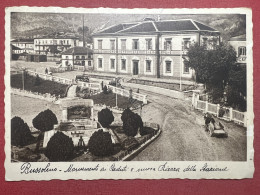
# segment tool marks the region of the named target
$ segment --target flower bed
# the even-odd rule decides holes
[[[48,93],[52,95],[64,97],[67,89],[68,85],[62,84],[55,82],[38,78],[37,77],[38,81],[36,83],[36,77],[26,74],[24,76],[24,90],[35,92],[37,92],[41,94],[45,94]],[[14,74],[16,75],[11,75],[11,87],[14,88],[23,89],[22,74]]]

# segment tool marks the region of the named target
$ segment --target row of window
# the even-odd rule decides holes
[[[28,44],[16,43],[18,44],[13,44],[19,47],[33,48],[33,44]]]
[[[170,38],[166,38],[164,44],[164,50],[172,50],[172,39]],[[183,41],[183,49],[188,49],[190,46],[190,42],[191,44],[190,38],[184,38]],[[133,39],[132,42],[132,49],[135,50],[139,50],[139,39]],[[152,39],[146,39],[146,50],[152,50],[153,46],[152,43]],[[121,50],[126,50],[126,39],[121,39]],[[114,50],[116,49],[115,40],[110,40],[110,50]],[[103,40],[98,40],[98,49],[101,50],[102,50],[102,46]]]
[[[238,56],[246,56],[246,47],[242,46],[244,47],[238,47]]]
[[[125,71],[126,71],[126,59],[121,59],[120,68],[120,70]],[[146,66],[146,72],[151,72],[151,60],[145,60]],[[110,59],[110,68],[111,70],[115,70],[115,59]],[[101,69],[103,68],[103,58],[98,58],[98,68]]]
[[[172,73],[172,61],[165,61],[165,73]],[[151,64],[152,64],[151,62],[153,61],[149,60],[145,60],[145,71],[147,72],[151,72],[152,70]],[[121,59],[121,63],[120,70],[125,71],[126,71],[126,59]],[[98,58],[98,69],[102,69],[103,67],[103,58]],[[110,68],[111,70],[115,70],[115,59],[110,59]],[[188,74],[189,72],[189,67],[185,64],[184,63],[183,69],[183,73],[184,73]]]
[[[76,61],[77,60],[81,60],[79,59],[84,60],[87,58],[85,56],[81,56],[81,59],[80,56],[75,56]],[[92,55],[90,54],[88,54],[87,59],[91,59],[92,57]],[[69,56],[66,56],[66,59],[69,59]]]
[[[74,61],[74,65],[78,65],[85,66],[85,62],[86,64],[85,60],[81,61],[77,60],[78,61]],[[71,65],[68,60],[66,61],[65,62],[66,67],[67,66]],[[92,66],[92,62],[91,61],[87,61],[88,65],[88,66]]]
[[[56,44],[65,45],[69,45],[70,44],[70,40],[36,40],[35,43],[38,44]]]

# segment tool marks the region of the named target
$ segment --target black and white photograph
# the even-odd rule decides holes
[[[192,179],[249,178],[253,176],[254,169],[253,158],[253,100],[252,17],[251,10],[244,8],[222,9],[117,9],[101,8],[97,9],[40,7],[11,7],[6,9],[6,48],[5,52],[6,72],[5,78],[6,158],[6,180],[16,181],[23,180],[76,179],[139,179],[188,178]]]

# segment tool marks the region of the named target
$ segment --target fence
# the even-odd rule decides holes
[[[79,81],[77,83],[78,86],[83,87],[87,87],[96,91],[102,90],[101,89],[101,84],[99,83],[90,83]]]
[[[64,78],[51,75],[40,73],[34,71],[28,70],[27,69],[27,73],[30,75],[34,76],[38,75],[40,79],[41,78],[45,80],[48,80],[64,84],[68,84],[69,85],[74,83],[75,82],[71,79]]]
[[[113,92],[114,93],[127,97],[129,97],[130,93],[129,90],[124,89],[115,87],[111,85],[107,85],[108,89],[111,89]],[[143,102],[143,104],[147,104],[147,95],[145,95],[138,93],[132,92],[132,98]]]
[[[246,112],[240,112],[232,108],[222,107],[218,104],[213,104],[206,101],[199,100],[199,95],[195,93],[193,93],[192,100],[192,104],[194,107],[194,108],[204,112],[210,113],[218,117],[219,118],[230,121],[233,121],[246,127],[247,123],[247,121]],[[224,113],[222,117],[219,116],[219,112],[221,108],[224,111]]]
[[[75,84],[77,83],[73,80],[75,79],[69,79],[55,76],[41,73],[34,72],[36,71],[27,70],[27,73],[30,75],[34,76],[38,75],[40,79],[41,78],[45,80],[55,81],[54,82],[70,85]],[[87,87],[95,91],[100,91],[101,86],[100,85],[99,83],[90,83],[79,81],[78,80],[77,85],[83,87]]]

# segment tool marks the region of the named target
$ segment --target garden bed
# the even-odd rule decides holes
[[[112,144],[114,149],[112,155],[108,156],[100,157],[92,155],[90,152],[86,152],[87,148],[86,147],[85,152],[81,151],[78,151],[76,147],[75,148],[73,157],[74,158],[69,161],[77,162],[78,161],[115,161],[122,160],[122,158],[129,154],[134,150],[138,149],[139,147],[158,133],[158,131],[150,127],[144,127],[144,133],[145,134],[140,137],[136,138],[125,135],[122,126],[111,126],[111,128],[116,135],[119,139],[121,143]],[[44,155],[45,149],[40,147],[40,151],[36,153],[35,151],[34,151],[36,147],[36,143],[34,143],[27,146],[21,147],[12,147],[12,162],[49,162],[48,158]],[[128,146],[126,148],[125,143],[127,139],[128,143]],[[37,137],[38,133],[33,136]]]
[[[100,93],[89,97],[94,100],[94,104],[105,105],[109,107],[115,107],[116,105],[116,94],[112,93],[104,94],[105,93]],[[130,100],[129,99],[129,98],[124,96],[118,95],[117,96],[117,104],[118,108],[126,109],[128,107],[136,108],[140,106],[142,103],[143,102],[134,99]]]
[[[36,81],[36,77],[26,74],[24,76],[24,90],[41,93],[42,94],[50,93],[52,95],[64,97],[65,96],[68,85],[62,84],[55,82],[47,80],[44,80],[40,78],[38,78],[37,77],[38,81]],[[23,89],[22,74],[13,74],[15,75],[11,75],[11,87],[14,88]]]

